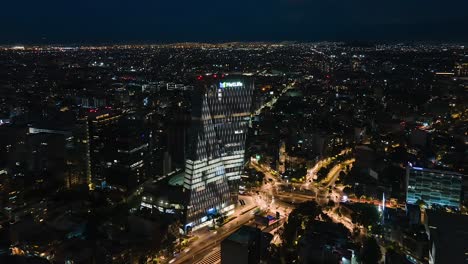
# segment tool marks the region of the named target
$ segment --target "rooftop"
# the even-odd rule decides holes
[[[435,244],[435,258],[437,263],[464,263],[468,262],[468,216],[428,210],[427,213],[428,218],[427,223],[430,233],[430,240]]]
[[[184,179],[185,175],[185,173],[184,171],[180,171],[170,178],[168,182],[170,186],[183,186]]]
[[[242,244],[249,244],[249,241],[252,241],[257,236],[260,231],[260,229],[253,227],[244,225],[239,229],[228,237],[225,239]]]

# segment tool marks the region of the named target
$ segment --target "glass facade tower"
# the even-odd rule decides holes
[[[461,203],[462,188],[463,180],[463,175],[454,172],[435,170],[417,167],[408,166],[407,171],[407,195],[406,202],[409,204],[415,204],[418,200],[422,200],[429,206],[436,205],[454,207],[459,208]]]
[[[238,186],[245,159],[245,142],[251,113],[252,97],[254,86],[252,80],[230,77],[217,80],[201,81],[199,86],[194,92],[192,99],[192,108],[191,121],[185,167],[184,190],[187,194],[187,203],[185,214],[187,227],[194,229],[210,224],[215,217],[220,215],[229,215],[233,210],[237,202]]]

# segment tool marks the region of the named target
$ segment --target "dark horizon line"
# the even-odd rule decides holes
[[[264,44],[279,44],[283,43],[298,44],[331,43],[358,44],[362,45],[364,44],[368,45],[370,44],[374,45],[385,44],[406,44],[410,45],[423,44],[441,45],[445,44],[458,45],[467,45],[468,41],[456,40],[393,40],[389,41],[383,40],[370,40],[366,39],[346,40],[327,40],[322,40],[243,40],[236,40],[224,41],[220,40],[204,41],[193,41],[189,40],[185,41],[145,41],[141,40],[117,41],[84,41],[80,42],[74,41],[56,41],[46,42],[30,41],[0,42],[0,47],[4,47],[23,46],[27,47],[42,46],[73,46],[77,47],[96,46],[113,46],[136,45],[148,46],[155,45],[167,45],[190,44],[203,44],[212,45],[235,44],[251,44],[255,43]]]

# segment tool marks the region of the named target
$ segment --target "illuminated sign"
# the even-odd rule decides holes
[[[240,87],[244,86],[242,82],[220,82],[219,87],[222,88]]]
[[[152,209],[154,207],[152,205],[144,202],[141,202],[141,206],[144,207]]]

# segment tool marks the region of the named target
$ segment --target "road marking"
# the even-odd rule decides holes
[[[216,247],[212,250],[213,252],[207,256],[206,256],[200,261],[195,263],[198,264],[216,264],[221,263],[221,252],[220,247]]]

